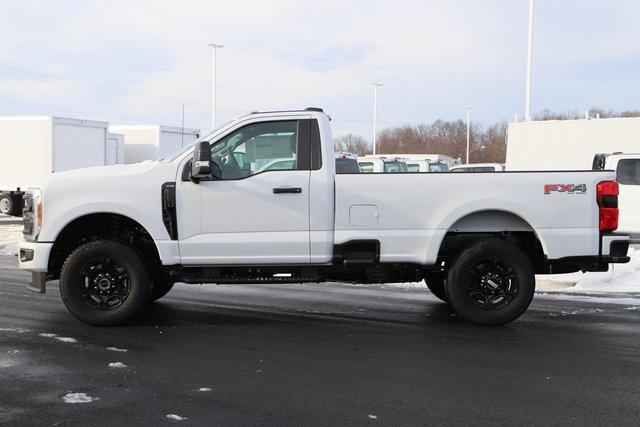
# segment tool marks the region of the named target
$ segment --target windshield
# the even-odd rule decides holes
[[[443,163],[431,163],[433,164],[429,164],[429,172],[446,172],[449,170],[447,165]]]
[[[359,162],[359,168],[361,173],[373,173],[374,169],[374,167],[373,162]]]
[[[403,162],[394,161],[392,162],[384,162],[384,172],[387,173],[397,173],[408,172],[407,165]]]

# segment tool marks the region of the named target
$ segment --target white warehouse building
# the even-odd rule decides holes
[[[124,157],[127,164],[140,162],[147,160],[156,160],[168,157],[173,154],[199,137],[200,133],[200,129],[183,128],[179,127],[156,125],[110,125],[109,130],[111,133],[124,135]]]
[[[509,123],[506,162],[507,171],[530,170],[587,170],[592,168],[594,156],[599,153],[623,152],[628,153],[640,153],[640,118],[610,118],[602,119],[557,120]]]

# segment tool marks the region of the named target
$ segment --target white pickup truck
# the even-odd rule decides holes
[[[502,324],[518,318],[533,300],[535,275],[583,270],[606,271],[609,263],[627,263],[628,236],[615,234],[618,212],[615,173],[608,171],[472,173],[424,173],[336,174],[330,120],[319,108],[299,111],[254,113],[234,120],[171,157],[158,161],[57,173],[27,192],[24,211],[24,238],[19,251],[20,267],[33,272],[32,288],[44,293],[46,281],[60,279],[60,294],[69,311],[78,319],[97,326],[126,322],[147,303],[165,296],[175,282],[232,284],[244,283],[346,281],[363,283],[425,281],[433,292],[469,320],[485,324]],[[263,169],[270,161],[294,158],[286,169]]]

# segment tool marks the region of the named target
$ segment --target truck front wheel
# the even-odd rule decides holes
[[[97,240],[83,245],[74,250],[65,261],[60,274],[60,291],[63,302],[72,315],[84,322],[94,325],[113,325],[125,322],[137,313],[149,298],[150,287],[148,274],[142,259],[133,249],[119,242],[108,240]]]
[[[518,247],[500,239],[489,239],[475,244],[463,250],[451,266],[446,284],[449,302],[462,317],[481,324],[498,325],[510,322],[518,318],[530,306],[535,290],[535,276],[530,261]]]

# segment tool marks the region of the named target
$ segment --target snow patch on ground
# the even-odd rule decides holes
[[[21,328],[2,327],[0,327],[0,332],[10,332],[21,333],[30,332],[30,330]]]
[[[50,333],[39,333],[38,335],[42,337],[51,338],[53,338],[57,336],[56,334]]]
[[[75,338],[69,337],[54,337],[56,340],[67,343],[76,343],[78,342]]]
[[[114,369],[122,369],[127,368],[127,365],[122,362],[112,362],[108,364],[108,367]]]
[[[556,290],[569,293],[605,293],[609,292],[618,293],[636,292],[640,293],[640,249],[630,246],[628,255],[632,258],[628,264],[612,264],[608,272],[593,272],[581,273],[581,272],[566,274],[537,276],[538,282],[543,282],[545,290]],[[556,289],[552,286],[557,284]],[[576,285],[570,286],[573,282]]]
[[[364,287],[370,288],[389,289],[397,289],[410,290],[423,289],[428,290],[426,283],[423,281],[419,282],[393,283],[382,283],[378,284],[374,283],[362,283],[364,284],[354,283],[328,282],[328,284],[334,284],[343,286]]]
[[[23,224],[2,224],[0,227],[0,255],[16,255],[18,251],[18,243],[22,238]]]
[[[9,224],[18,222],[22,223],[22,218],[20,217],[16,217],[3,214],[0,214],[0,224],[4,224],[2,223]]]
[[[174,414],[170,414],[166,415],[166,418],[178,421],[186,420],[187,419],[186,417],[182,417],[178,415]]]
[[[377,420],[379,418],[375,415],[370,414],[369,413],[368,418],[373,420]]]
[[[625,308],[625,310],[629,310],[631,306],[640,306],[640,298],[634,298],[630,297],[622,298],[612,298],[604,296],[590,295],[575,295],[563,293],[554,294],[548,293],[537,293],[535,298],[558,300],[570,300],[579,302],[583,302],[603,304],[623,305],[630,306]]]
[[[13,359],[4,358],[0,358],[0,368],[8,368],[14,366],[16,363],[17,362]]]
[[[86,395],[88,394],[82,393],[69,393],[64,396],[63,397],[64,402],[67,403],[71,404],[82,403],[89,403],[100,399],[99,398]]]
[[[200,392],[210,392],[212,389],[208,387],[202,387],[197,390]]]
[[[128,352],[128,350],[126,349],[114,347],[108,347],[106,348],[108,351],[121,352]]]

